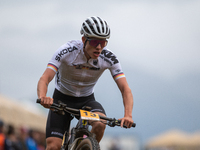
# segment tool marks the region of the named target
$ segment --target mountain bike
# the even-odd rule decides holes
[[[72,117],[77,117],[80,119],[79,120],[76,126],[74,127],[69,131],[65,131],[63,138],[63,140],[62,145],[60,150],[100,150],[100,146],[95,137],[95,134],[90,132],[89,129],[89,120],[96,121],[100,121],[105,124],[111,127],[120,126],[121,124],[121,120],[118,120],[114,118],[110,118],[96,114],[97,113],[89,112],[91,111],[91,107],[85,106],[81,109],[76,109],[68,107],[66,107],[68,106],[60,101],[57,103],[59,104],[53,103],[50,108],[53,112],[63,115],[66,113],[68,113],[72,115]],[[40,103],[41,101],[41,99],[37,99],[37,101],[35,102]],[[134,123],[133,122],[132,127],[134,127],[137,125]],[[123,126],[124,128],[128,128],[124,125]],[[103,119],[104,121],[101,120]]]

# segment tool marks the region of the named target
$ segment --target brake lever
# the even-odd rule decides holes
[[[58,114],[61,115],[65,115],[65,112],[61,110],[53,110],[53,112]]]
[[[114,127],[116,125],[115,121],[109,121],[108,124],[110,127]]]
[[[121,120],[116,120],[116,124],[117,126],[121,126]],[[123,124],[123,128],[127,128],[125,129],[129,128],[127,126]]]
[[[66,105],[60,102],[61,103],[57,104],[53,103],[50,107],[50,108],[53,112],[58,114],[61,115],[65,115],[64,108]]]

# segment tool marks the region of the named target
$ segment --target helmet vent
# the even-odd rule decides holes
[[[92,18],[97,28],[98,32],[99,34],[100,32],[100,28],[97,20],[93,17]],[[97,34],[95,31],[95,30],[92,31],[96,34]],[[93,27],[93,29],[94,29],[94,28]]]

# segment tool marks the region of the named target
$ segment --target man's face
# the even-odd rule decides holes
[[[84,52],[87,59],[93,58],[91,59],[97,59],[101,53],[103,49],[106,45],[107,43],[106,39],[89,38],[88,38],[85,46],[85,51],[87,52]],[[87,38],[83,37],[82,38],[83,43],[85,43],[86,39]]]

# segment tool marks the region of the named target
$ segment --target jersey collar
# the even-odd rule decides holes
[[[88,64],[93,67],[98,68],[99,68],[99,64],[98,61],[99,63],[99,58],[97,59],[92,59],[91,57],[88,61],[84,53],[83,48],[82,48],[79,53],[78,53],[76,57],[72,63],[73,64],[78,65],[82,64],[80,65],[88,65]]]

